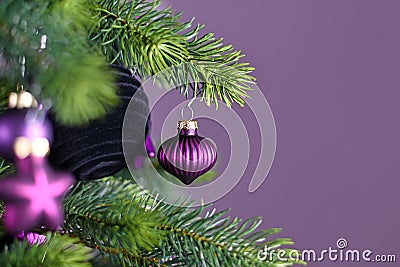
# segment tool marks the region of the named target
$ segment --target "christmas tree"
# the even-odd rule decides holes
[[[112,160],[111,152],[100,160],[84,150],[86,146],[92,148],[102,138],[109,138],[98,133],[99,127],[121,130],[113,126],[124,112],[122,103],[127,96],[132,97],[129,90],[140,91],[137,79],[144,80],[160,73],[157,83],[172,82],[184,98],[198,97],[212,108],[221,101],[230,106],[235,103],[244,106],[248,91],[256,80],[250,75],[253,69],[248,63],[240,61],[244,54],[224,44],[211,33],[201,34],[202,25],[195,25],[194,21],[182,22],[180,14],[168,8],[160,9],[160,1],[74,0],[2,0],[0,4],[0,51],[2,59],[0,78],[0,120],[13,118],[13,122],[6,121],[0,126],[9,131],[22,128],[30,130],[11,139],[2,134],[0,152],[0,199],[4,200],[0,206],[1,266],[289,266],[302,262],[289,258],[289,254],[296,251],[285,246],[294,244],[289,238],[273,238],[281,229],[257,230],[262,218],[241,219],[229,217],[228,211],[217,212],[208,206],[193,207],[183,200],[175,205],[163,201],[163,195],[155,199],[137,184],[130,173]],[[44,154],[39,148],[50,147],[46,133],[35,134],[31,125],[27,126],[18,121],[18,113],[26,116],[28,112],[8,109],[21,104],[27,98],[31,108],[36,108],[46,122],[48,116],[55,129],[55,139],[50,154],[50,162],[58,168],[70,169],[77,180],[62,199],[62,223],[50,216],[50,208],[62,194],[57,192],[61,186],[50,187],[62,180],[66,188],[72,183],[68,174],[56,171],[47,162],[47,149]],[[43,191],[48,202],[41,205],[42,212],[31,216],[32,206],[20,197],[34,199],[39,192],[27,193],[23,189],[27,180],[37,178],[38,174],[48,178],[46,184],[51,192]],[[288,251],[284,259],[274,255],[261,262],[258,253],[266,247]],[[137,118],[145,124],[146,136],[152,121],[138,111]],[[13,160],[6,152],[10,145],[17,159]],[[121,150],[121,141],[114,139],[114,148]],[[90,167],[80,168],[81,161],[90,162]],[[142,166],[139,171],[146,179],[146,166]],[[79,140],[62,145],[75,135]],[[77,155],[72,155],[73,148],[83,150]],[[103,164],[108,159],[113,165]],[[79,135],[92,137],[79,139]],[[38,103],[30,97],[31,93]]]

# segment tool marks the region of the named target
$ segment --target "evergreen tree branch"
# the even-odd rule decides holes
[[[5,161],[4,159],[0,158],[0,179],[4,178],[4,177],[8,176],[14,172],[13,166]],[[4,212],[4,204],[2,200],[0,200],[0,223],[2,223],[2,219]],[[0,238],[2,235],[2,231],[0,231]]]
[[[168,81],[173,83],[187,98],[191,87],[194,95],[201,94],[204,101],[209,105],[220,100],[230,107],[233,101],[244,106],[244,99],[256,79],[249,74],[254,70],[248,63],[238,62],[244,55],[239,51],[234,51],[231,45],[224,46],[221,39],[215,39],[212,33],[201,36],[200,31],[203,25],[192,26],[193,20],[184,23],[180,22],[181,14],[174,13],[170,8],[159,10],[160,1],[125,1],[121,3],[117,0],[110,1],[106,0],[93,0],[94,23],[90,30],[90,37],[95,47],[101,47],[103,52],[111,62],[121,64],[133,69],[144,79],[164,71],[169,68],[173,67],[165,76]]]
[[[0,74],[1,78],[7,77],[14,86],[21,84],[41,100],[50,98],[54,105],[54,110],[59,120],[65,123],[75,124],[82,123],[106,114],[107,110],[117,103],[112,73],[105,68],[107,64],[102,55],[89,47],[87,39],[87,25],[90,21],[86,12],[89,8],[86,0],[49,0],[45,1],[35,0],[2,0],[0,7],[0,53],[7,62]],[[46,47],[42,47],[41,42],[44,34],[47,38]],[[22,75],[21,67],[22,61],[25,61],[25,75]]]
[[[0,254],[0,266],[7,267],[20,267],[33,266],[52,267],[56,266],[65,267],[88,267],[92,265],[89,263],[90,257],[90,250],[81,245],[78,240],[67,236],[62,236],[59,234],[47,234],[46,241],[45,243],[38,245],[31,245],[26,241],[15,240],[15,242],[9,246],[6,246],[4,250]]]
[[[142,251],[151,251],[154,247],[158,246],[164,237],[162,232],[156,227],[162,223],[163,218],[159,212],[145,209],[146,203],[150,199],[142,197],[143,193],[138,187],[133,185],[129,181],[106,180],[106,182],[79,183],[75,188],[68,196],[65,201],[65,232],[72,236],[77,237],[87,246],[98,250],[101,254],[110,255],[110,258],[123,264],[139,266],[155,266],[156,260],[151,257],[142,256]]]
[[[8,176],[14,173],[14,169],[12,165],[5,160],[0,157],[0,179]]]
[[[276,258],[260,261],[257,256],[258,252],[266,246],[276,248],[294,243],[289,239],[284,238],[270,239],[271,235],[278,233],[281,229],[256,230],[261,222],[261,218],[252,218],[244,221],[238,218],[230,219],[227,215],[228,211],[216,212],[212,210],[204,215],[205,207],[195,208],[176,206],[164,203],[149,196],[136,185],[128,181],[112,178],[106,180],[87,183],[80,183],[68,197],[65,202],[66,219],[65,230],[69,235],[78,237],[85,245],[97,249],[104,256],[108,256],[117,264],[125,266],[268,266],[290,266],[297,262],[288,258],[283,261]],[[287,248],[288,252],[295,250]]]
[[[179,258],[184,258],[186,266],[290,266],[296,263],[302,263],[291,259],[288,257],[282,261],[276,258],[266,261],[260,261],[258,257],[258,252],[266,246],[270,247],[279,248],[286,245],[293,245],[292,241],[286,238],[270,239],[271,235],[279,233],[281,229],[274,228],[261,231],[256,231],[261,222],[261,218],[251,218],[244,221],[238,218],[231,219],[226,216],[228,210],[216,213],[215,209],[203,216],[204,207],[193,209],[185,207],[176,207],[172,208],[165,204],[161,204],[165,207],[160,209],[166,211],[165,215],[169,220],[166,225],[159,227],[169,233],[169,237],[167,245],[162,248],[173,250]]]
[[[8,109],[8,101],[9,95],[13,90],[17,86],[12,86],[7,80],[6,78],[0,78],[0,115],[2,111],[4,111]]]

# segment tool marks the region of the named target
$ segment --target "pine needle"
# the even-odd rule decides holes
[[[38,245],[37,244],[31,245],[26,241],[15,240],[15,242],[9,246],[6,246],[4,250],[0,254],[0,266],[7,267],[22,267],[31,266],[52,267],[56,266],[63,267],[88,267],[92,265],[89,262],[91,257],[90,250],[79,244],[79,240],[66,236],[62,236],[59,234],[52,234],[48,233],[46,237],[46,242],[42,244]]]
[[[158,79],[165,77],[168,83],[172,85],[184,95],[189,98],[191,88],[194,96],[201,94],[203,101],[208,105],[214,104],[218,106],[218,101],[222,101],[228,106],[235,102],[243,106],[248,91],[256,79],[249,74],[254,70],[248,63],[238,61],[244,56],[240,51],[234,51],[231,45],[222,45],[222,39],[215,39],[213,34],[200,35],[200,30],[204,25],[193,25],[193,20],[184,23],[180,22],[182,14],[176,13],[169,8],[160,10],[160,1],[143,1],[93,0],[94,23],[91,27],[90,36],[94,47],[100,47],[109,61],[127,66],[132,69],[144,79],[158,74]]]
[[[261,218],[252,218],[245,220],[238,218],[231,219],[228,215],[229,210],[218,212],[203,207],[195,208],[176,206],[154,199],[132,182],[118,178],[111,177],[103,180],[87,183],[79,183],[65,201],[66,220],[65,229],[68,234],[79,238],[85,245],[97,249],[104,257],[109,258],[119,266],[250,266],[263,267],[267,266],[278,267],[290,266],[296,263],[303,263],[288,258],[283,262],[279,259],[260,261],[257,256],[259,251],[266,245],[276,248],[293,244],[292,240],[285,238],[271,238],[272,235],[279,233],[280,229],[257,230],[261,222]],[[290,253],[296,250],[286,248]]]
[[[86,12],[89,8],[87,1],[46,1],[2,0],[0,6],[0,52],[6,61],[4,69],[0,73],[0,78],[7,78],[14,88],[19,84],[23,85],[26,90],[31,92],[41,101],[46,99],[52,102],[57,118],[62,122],[68,124],[81,124],[93,119],[105,115],[107,111],[117,103],[113,77],[105,67],[107,63],[104,57],[98,52],[89,47],[87,37],[88,33],[87,25],[90,21]],[[22,71],[22,62],[25,62],[25,71]],[[46,36],[47,41],[43,43],[42,36]]]

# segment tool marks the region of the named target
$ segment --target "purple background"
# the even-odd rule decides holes
[[[209,0],[197,1],[175,0],[169,1],[176,10],[184,12],[186,18],[197,16],[197,21],[207,25],[207,29],[244,52],[248,61],[257,68],[255,75],[274,112],[277,127],[278,141],[275,161],[267,180],[257,192],[250,194],[246,192],[251,178],[246,176],[234,190],[215,204],[219,209],[232,207],[232,215],[245,217],[252,216],[264,216],[264,227],[284,227],[281,236],[293,237],[298,248],[326,249],[330,246],[335,247],[336,240],[342,237],[348,240],[350,249],[370,249],[377,253],[396,253],[399,262],[399,208],[400,166],[399,162],[400,134],[399,116],[400,112],[400,0],[361,0],[255,1]],[[309,266],[395,266],[398,264],[326,262],[309,264]],[[257,159],[253,156],[249,172],[254,169]],[[241,113],[247,114],[248,108]]]

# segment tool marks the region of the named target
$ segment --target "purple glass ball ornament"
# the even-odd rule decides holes
[[[157,156],[160,164],[164,170],[175,176],[185,184],[187,185],[191,184],[194,180],[208,171],[215,165],[217,158],[217,149],[214,142],[198,135],[197,121],[191,120],[186,121],[178,121],[178,135],[167,140],[160,146]]]
[[[52,126],[50,122],[46,116],[38,116],[41,111],[31,108],[33,109],[14,109],[8,110],[0,114],[0,156],[10,161],[14,159],[13,143],[16,137],[21,136],[26,137],[30,139],[35,138],[46,138],[51,143],[53,139],[53,131]]]

